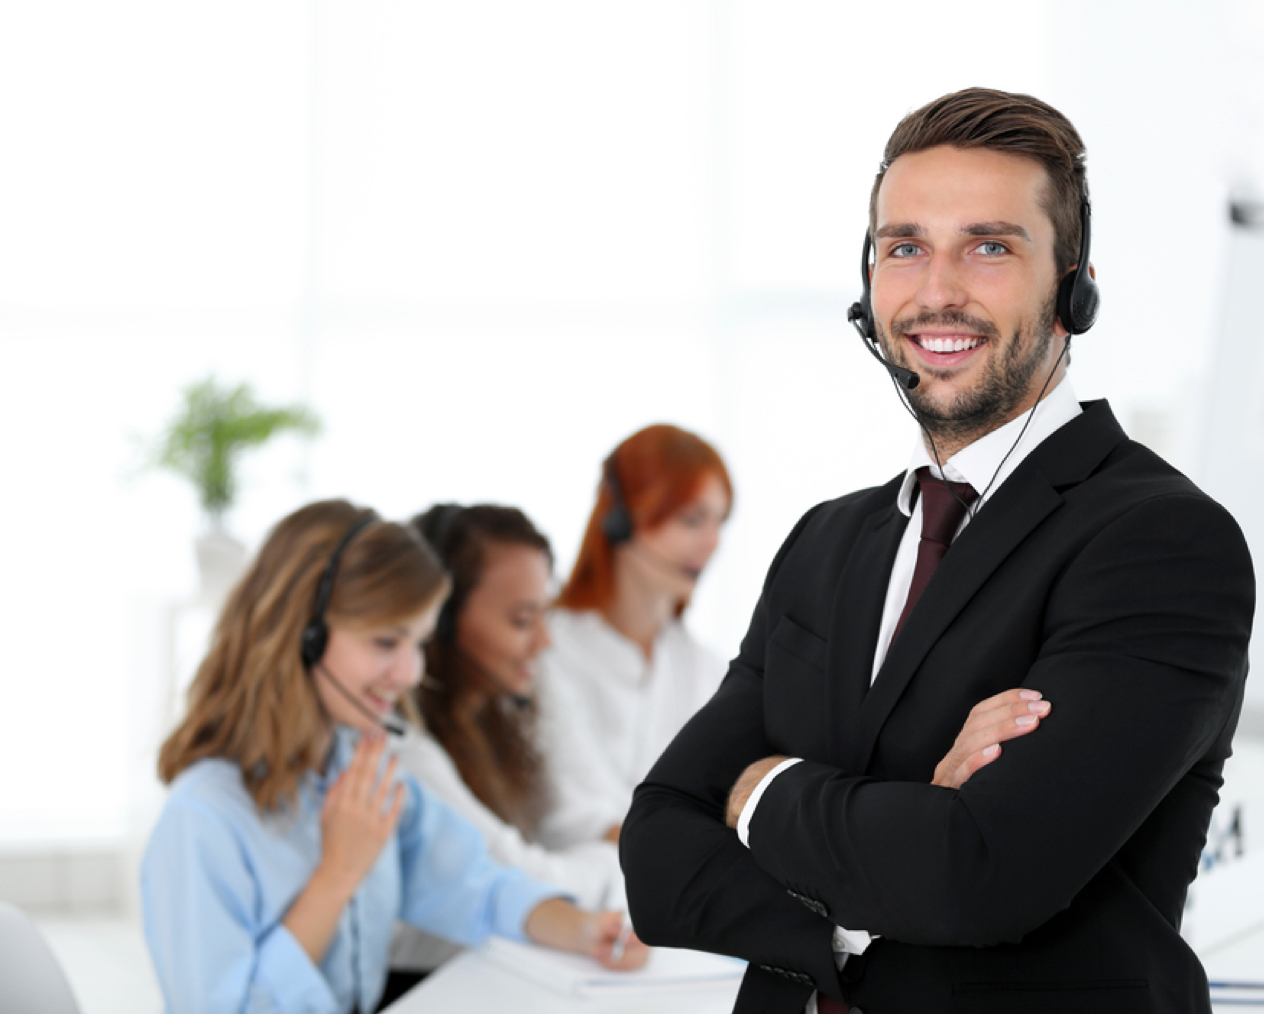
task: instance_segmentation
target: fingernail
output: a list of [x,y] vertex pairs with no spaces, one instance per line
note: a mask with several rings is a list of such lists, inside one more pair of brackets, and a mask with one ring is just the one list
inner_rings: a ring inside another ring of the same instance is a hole
[[999,744],[992,744],[982,750],[983,757],[992,757],[996,755],[1000,749]]
[[1050,706],[1049,702],[1043,701],[1029,703],[1029,710],[1034,713],[1040,715],[1044,715],[1050,710]]
[[1033,701],[1041,699],[1042,695],[1039,691],[1029,690],[1022,690],[1020,693],[1020,698],[1026,700]]
[[1034,725],[1038,720],[1035,715],[1018,716],[1015,720],[1016,725],[1024,727]]

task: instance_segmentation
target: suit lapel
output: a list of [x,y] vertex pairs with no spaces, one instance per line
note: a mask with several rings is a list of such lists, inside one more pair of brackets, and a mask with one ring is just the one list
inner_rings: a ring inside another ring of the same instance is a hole
[[[868,692],[876,643],[885,599],[885,584],[874,580],[874,574],[889,574],[907,521],[895,505],[893,492],[887,506],[871,515],[864,524],[838,581],[832,606],[833,630],[844,634],[830,638],[827,672],[835,674],[829,685],[829,714],[839,718],[834,741],[835,753],[849,770],[854,770],[855,744],[863,704]],[[893,488],[898,490],[898,479]]]
[[[852,732],[854,740],[848,749],[849,769],[860,772],[868,767],[879,732],[928,653],[946,629],[1006,558],[1063,504],[1061,489],[1081,482],[1125,436],[1104,402],[1086,404],[1086,411],[1037,447],[993,496],[945,555],[884,661],[871,690],[863,696]],[[868,642],[871,659],[876,630]],[[835,613],[836,624],[844,621],[845,614]],[[889,574],[894,550],[884,573]]]

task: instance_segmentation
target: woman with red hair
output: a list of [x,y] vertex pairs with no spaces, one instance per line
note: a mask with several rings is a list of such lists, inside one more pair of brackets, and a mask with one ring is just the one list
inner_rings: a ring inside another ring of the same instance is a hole
[[678,427],[662,424],[645,427],[622,442],[604,462],[596,500],[573,569],[550,614],[551,647],[541,656],[539,669],[542,727],[541,741],[554,787],[554,805],[541,824],[540,836],[558,847],[602,836],[616,839],[633,790],[685,721],[712,695],[724,673],[722,663],[691,636],[681,619],[698,580],[716,548],[732,502],[732,485],[722,458],[708,442]]

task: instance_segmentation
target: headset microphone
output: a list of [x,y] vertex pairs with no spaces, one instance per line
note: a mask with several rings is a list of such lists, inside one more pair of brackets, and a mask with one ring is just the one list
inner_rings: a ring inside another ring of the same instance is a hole
[[866,233],[862,254],[862,295],[860,300],[852,304],[848,311],[848,321],[852,323],[861,337],[866,348],[878,361],[904,390],[910,391],[917,387],[920,381],[919,375],[911,370],[891,363],[879,352],[875,322],[872,310],[869,265],[869,258],[872,246],[868,233]]
[[626,545],[629,551],[641,556],[647,563],[674,577],[688,577],[695,579],[700,575],[635,541],[635,527],[617,470],[613,452],[603,463],[603,481],[611,495],[612,504],[601,522],[601,530],[612,547]]
[[531,695],[525,695],[514,692],[501,678],[479,662],[468,652],[463,649],[454,641],[451,645],[453,651],[469,669],[491,689],[498,696],[507,697],[516,706],[521,709],[529,708],[535,703]]
[[920,382],[920,377],[916,372],[894,364],[885,359],[878,350],[876,344],[869,340],[859,321],[864,318],[861,303],[854,303],[848,312],[848,319],[854,324],[864,340],[865,347],[878,361],[904,390],[910,391],[916,388]]
[[367,707],[338,680],[320,661],[312,665],[315,670],[326,677],[334,688],[358,711],[388,733],[395,736],[404,736],[406,728],[403,722],[390,716],[383,716],[375,713]]
[[[1081,335],[1093,326],[1100,308],[1100,291],[1090,271],[1091,239],[1091,206],[1086,190],[1080,203],[1081,239],[1077,265],[1061,279],[1056,296],[1057,314],[1064,328],[1072,335]],[[895,365],[883,357],[879,350],[875,322],[872,309],[869,259],[872,249],[871,237],[866,233],[862,254],[861,276],[862,280],[862,298],[851,305],[847,315],[864,342],[866,348],[884,367],[898,384],[908,392],[917,387],[920,378],[914,371]]]
[[322,663],[329,638],[329,629],[325,617],[340,559],[348,546],[360,532],[379,519],[375,512],[368,511],[356,520],[343,536],[332,552],[319,581],[313,615],[300,637],[300,655],[304,668],[322,673],[330,682],[355,708],[388,733],[399,736],[405,734],[403,724],[373,712],[344,687]]

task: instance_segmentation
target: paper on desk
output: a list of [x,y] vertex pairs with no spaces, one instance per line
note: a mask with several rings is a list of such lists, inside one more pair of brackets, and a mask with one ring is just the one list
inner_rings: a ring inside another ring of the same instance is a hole
[[631,971],[615,971],[605,968],[590,958],[528,943],[520,943],[493,936],[483,946],[482,951],[487,957],[527,978],[567,995],[583,997],[651,995],[689,991],[740,980],[747,964],[736,959],[694,951],[671,948],[653,948],[645,967]]

